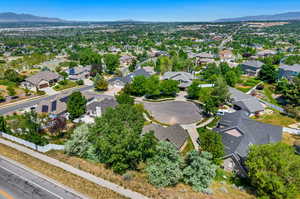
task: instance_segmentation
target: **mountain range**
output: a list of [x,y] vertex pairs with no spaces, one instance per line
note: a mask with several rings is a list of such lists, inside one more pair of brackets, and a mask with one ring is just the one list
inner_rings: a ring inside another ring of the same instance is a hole
[[6,12],[4,13],[0,13],[0,23],[8,23],[25,22],[64,22],[64,20],[57,18],[42,17],[29,14],[18,14],[10,12]]
[[229,18],[219,19],[214,22],[234,22],[251,21],[279,21],[296,20],[300,20],[300,12],[288,12],[286,13],[277,14],[271,15],[263,15],[253,16],[249,16],[234,18]]

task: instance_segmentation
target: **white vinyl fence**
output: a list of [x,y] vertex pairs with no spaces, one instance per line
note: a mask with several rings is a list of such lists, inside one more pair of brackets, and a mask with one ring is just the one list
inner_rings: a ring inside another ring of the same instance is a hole
[[0,131],[0,136],[9,140],[10,140],[19,144],[21,144],[27,147],[37,151],[40,152],[44,153],[53,150],[64,150],[64,145],[60,145],[50,144],[44,146],[40,146],[35,144],[14,136],[1,132]]
[[287,132],[287,133],[296,135],[300,135],[300,129],[295,129],[291,128],[283,127],[283,132]]

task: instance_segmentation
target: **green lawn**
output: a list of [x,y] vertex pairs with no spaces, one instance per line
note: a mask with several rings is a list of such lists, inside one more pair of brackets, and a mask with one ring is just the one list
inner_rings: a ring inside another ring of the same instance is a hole
[[10,87],[9,86],[16,88],[17,86],[18,85],[14,82],[12,82],[8,80],[0,80],[0,85],[6,86]]
[[65,80],[64,83],[59,83],[55,86],[53,88],[54,90],[59,91],[64,90],[70,88],[76,87],[77,85],[77,83],[69,80]]
[[286,127],[292,124],[294,124],[298,122],[294,119],[290,117],[284,115],[277,112],[272,113],[274,114],[268,115],[267,114],[265,115],[260,116],[257,118],[253,117],[253,119],[254,119],[261,122],[274,125],[282,126],[286,126]]

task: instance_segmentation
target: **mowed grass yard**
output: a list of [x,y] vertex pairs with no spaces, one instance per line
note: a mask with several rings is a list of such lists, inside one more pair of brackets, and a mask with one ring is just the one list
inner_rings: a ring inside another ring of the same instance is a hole
[[[207,195],[193,191],[191,187],[183,184],[179,184],[175,187],[161,188],[157,188],[148,183],[147,178],[147,174],[143,170],[144,165],[140,165],[140,172],[134,171],[129,171],[126,175],[132,176],[129,180],[120,175],[113,173],[112,170],[106,168],[104,164],[95,163],[82,159],[76,157],[72,157],[67,155],[62,152],[57,151],[53,151],[46,154],[51,157],[57,159],[61,161],[88,172],[96,176],[98,176],[132,190],[143,194],[151,198],[164,199],[217,199],[255,199],[255,196],[248,193],[235,188],[231,185],[227,184],[223,184],[219,182],[214,182],[211,187],[214,193],[213,195]],[[224,193],[220,187],[225,187],[229,193]]]
[[[105,198],[110,199],[123,199],[126,198],[110,190],[95,184],[76,175],[67,172],[60,168],[51,165],[14,149],[1,144],[0,145],[0,155],[7,157],[41,173],[42,174],[51,178],[62,184],[67,186],[91,198],[96,199],[101,199]],[[72,165],[75,166],[77,165]]]
[[63,81],[62,81],[58,83],[57,84],[57,85],[53,87],[54,90],[59,91],[60,91],[71,88],[78,86],[77,83],[69,80],[65,80]]
[[294,119],[285,115],[281,114],[278,112],[274,111],[274,113],[272,114],[267,114],[257,117],[259,118],[253,117],[256,121],[258,121],[269,124],[281,126],[288,127],[290,125],[297,123],[297,120]]

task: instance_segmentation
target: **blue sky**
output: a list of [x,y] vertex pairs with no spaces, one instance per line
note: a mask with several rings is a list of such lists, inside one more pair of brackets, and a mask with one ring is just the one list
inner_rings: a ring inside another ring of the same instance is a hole
[[142,0],[0,0],[0,12],[11,12],[35,14],[40,16],[57,17],[70,20],[106,21],[128,19],[154,21],[209,21],[221,18],[266,14],[272,14],[290,11],[300,11],[300,0],[159,0],[152,0],[148,1]]

